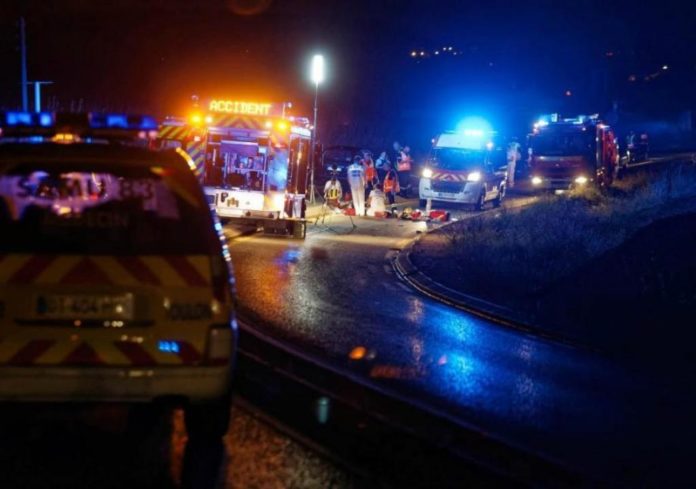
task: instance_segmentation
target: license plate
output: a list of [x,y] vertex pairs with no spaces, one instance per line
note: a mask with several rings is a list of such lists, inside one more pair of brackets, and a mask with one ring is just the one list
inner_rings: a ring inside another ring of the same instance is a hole
[[41,295],[36,298],[36,313],[40,318],[63,319],[133,319],[133,294],[111,295],[72,295],[62,294],[60,295]]

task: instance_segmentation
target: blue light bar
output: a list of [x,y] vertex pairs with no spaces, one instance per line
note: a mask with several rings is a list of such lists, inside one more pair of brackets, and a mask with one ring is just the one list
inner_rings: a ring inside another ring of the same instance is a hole
[[157,130],[157,124],[153,117],[145,116],[137,116],[122,114],[92,114],[90,118],[90,127],[96,129],[109,129],[144,130]]
[[38,113],[15,111],[9,111],[5,113],[5,118],[4,125],[9,126],[23,126],[30,127],[34,126],[49,127],[53,125],[54,121],[53,114],[45,112]]
[[158,128],[156,120],[152,117],[139,115],[83,113],[65,113],[10,111],[0,113],[0,126],[3,138],[39,136],[45,138],[51,137],[58,133],[70,133],[83,139],[88,138],[97,138],[102,140],[121,139],[154,139]]

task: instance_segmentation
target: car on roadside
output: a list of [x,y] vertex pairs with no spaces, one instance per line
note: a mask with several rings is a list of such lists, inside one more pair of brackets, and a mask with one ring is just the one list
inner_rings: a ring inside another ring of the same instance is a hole
[[195,176],[191,159],[181,149],[158,151],[148,149],[147,137],[157,130],[152,118],[120,115],[27,113],[11,112],[0,114],[0,369],[0,403],[124,403],[143,411],[168,401],[183,406],[189,433],[220,436],[226,432],[230,414],[231,379],[237,335],[232,294],[232,269],[220,225],[210,211],[203,192]]
[[321,183],[323,189],[323,184],[335,173],[338,179],[345,187],[347,184],[347,168],[352,162],[356,155],[362,155],[361,149],[357,146],[339,145],[329,146],[323,148],[321,154],[321,180],[316,183]]

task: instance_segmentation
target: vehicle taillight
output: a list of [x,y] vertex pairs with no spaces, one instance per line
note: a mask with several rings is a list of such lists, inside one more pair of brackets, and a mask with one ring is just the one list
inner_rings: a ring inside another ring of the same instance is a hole
[[232,292],[230,282],[229,270],[223,258],[214,254],[211,258],[211,273],[214,298],[223,304],[228,304],[230,301]]
[[236,338],[236,326],[234,322],[229,325],[212,326],[209,331],[206,358],[207,363],[211,365],[225,365],[231,362],[234,354],[234,345]]

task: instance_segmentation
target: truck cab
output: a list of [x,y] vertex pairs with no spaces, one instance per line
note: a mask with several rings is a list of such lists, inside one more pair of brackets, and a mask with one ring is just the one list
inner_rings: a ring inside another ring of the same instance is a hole
[[609,126],[600,122],[596,116],[579,116],[571,119],[543,119],[535,124],[533,133],[529,137],[529,165],[532,188],[538,190],[561,190],[588,185],[598,185],[603,186],[612,184],[618,167],[619,154],[614,134]]
[[462,133],[444,133],[435,138],[431,152],[421,174],[419,185],[419,205],[425,207],[429,198],[432,202],[447,202],[455,204],[470,205],[480,210],[490,201],[495,207],[500,205],[505,195],[507,175],[503,167],[505,163],[505,153],[503,149],[496,147],[494,142],[488,137],[493,134],[485,134],[480,131],[469,131]]

